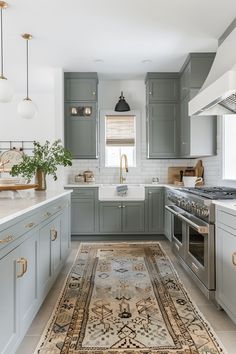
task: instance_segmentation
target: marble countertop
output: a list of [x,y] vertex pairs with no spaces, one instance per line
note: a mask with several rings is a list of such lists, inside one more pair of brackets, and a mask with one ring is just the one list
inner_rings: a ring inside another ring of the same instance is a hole
[[[64,188],[68,188],[85,187],[96,187],[113,185],[120,185],[119,183],[115,184],[111,184],[95,183],[87,183],[83,182],[85,183],[78,183],[68,184],[64,185]],[[172,184],[152,183],[128,183],[124,183],[124,185],[138,185],[146,187],[159,187],[174,188],[178,188],[178,186]]]
[[4,192],[0,192],[0,221],[0,225],[33,210],[59,198],[68,195],[73,191],[67,190],[61,190],[63,189],[55,191],[33,191],[35,190],[27,191],[21,191],[19,195],[11,193],[5,194],[2,197],[1,194]]

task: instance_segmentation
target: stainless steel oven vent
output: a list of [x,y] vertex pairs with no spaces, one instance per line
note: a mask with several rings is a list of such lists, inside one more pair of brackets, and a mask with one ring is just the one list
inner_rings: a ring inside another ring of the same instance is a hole
[[236,93],[235,93],[231,95],[225,99],[223,101],[219,102],[219,106],[220,105],[227,109],[233,113],[235,113],[236,115]]

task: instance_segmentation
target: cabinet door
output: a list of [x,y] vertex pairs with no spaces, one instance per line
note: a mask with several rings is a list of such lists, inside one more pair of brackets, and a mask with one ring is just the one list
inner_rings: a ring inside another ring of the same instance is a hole
[[84,159],[97,158],[97,122],[96,118],[92,118],[74,117],[65,115],[65,145],[68,150],[71,151],[73,158],[80,159]]
[[145,230],[145,219],[144,202],[126,202],[122,204],[122,232],[129,233],[137,233],[144,232]]
[[[164,233],[167,238],[171,241],[172,236],[171,233],[171,229],[172,215],[168,210],[164,209]],[[165,195],[164,206],[169,204],[168,195],[168,194],[165,190]]]
[[99,229],[100,233],[120,233],[122,229],[121,226],[121,210],[122,206],[121,203],[115,202],[100,202],[99,207]]
[[61,223],[60,216],[56,217],[51,223],[50,231],[51,245],[51,263],[52,271],[53,275],[58,272],[60,266],[62,261],[61,250]]
[[216,297],[219,302],[233,319],[236,320],[236,281],[235,283],[236,275],[236,234],[232,234],[218,227],[217,232],[216,239],[217,237],[216,248]]
[[188,109],[189,95],[188,95],[181,101],[180,114],[181,119],[180,117],[181,132],[180,136],[181,136],[180,148],[180,152],[181,156],[188,156],[190,153],[190,124],[191,124],[189,115],[188,114]]
[[148,194],[147,199],[148,197],[148,209],[147,214],[148,212],[148,231],[154,233],[161,233],[163,232],[163,228],[164,214],[163,216],[164,203],[163,190],[159,188],[157,189],[152,188],[148,188],[147,192]]
[[50,238],[51,223],[48,223],[40,229],[39,234],[39,259],[38,284],[40,295],[41,298],[45,296],[49,290],[50,284],[52,280],[51,259],[51,236]]
[[177,79],[167,78],[161,79],[152,79],[148,80],[148,88],[147,86],[148,92],[149,102],[154,101],[177,101],[179,97],[179,80]]
[[91,233],[95,233],[95,199],[93,198],[87,198],[89,199],[83,198],[74,198],[72,199],[71,218],[71,231],[72,235]]
[[95,79],[70,78],[65,78],[65,100],[68,101],[96,101],[97,99],[97,80]]
[[153,158],[174,157],[178,155],[178,146],[177,142],[178,130],[178,112],[179,108],[178,104],[172,103],[158,103],[154,104],[150,104],[148,108],[149,112],[148,116],[148,157]]
[[39,240],[38,235],[38,231],[33,231],[29,234],[29,238],[21,244],[19,248],[20,256],[24,260],[25,264],[25,272],[22,277],[18,278],[17,279],[20,291],[20,320],[21,334],[24,335],[32,321],[37,311],[38,307],[38,286],[37,282],[38,272],[38,242]]
[[66,257],[70,248],[71,242],[71,221],[70,212],[70,208],[68,205],[63,211],[61,215],[61,254],[62,260],[65,260]]
[[18,290],[16,278],[18,273],[18,266],[16,262],[19,257],[19,250],[20,249],[16,248],[0,260],[0,282],[1,286],[0,297],[0,314],[2,320],[0,322],[0,352],[5,354],[14,352],[12,351],[19,335],[19,327],[18,296]]
[[191,64],[189,63],[184,70],[181,76],[180,81],[180,95],[181,101],[189,92],[190,88],[190,84],[191,68]]

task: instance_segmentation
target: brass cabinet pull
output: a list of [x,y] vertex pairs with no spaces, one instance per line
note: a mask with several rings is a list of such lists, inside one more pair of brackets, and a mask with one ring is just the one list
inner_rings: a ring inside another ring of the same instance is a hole
[[35,222],[31,222],[27,224],[26,223],[25,228],[31,228],[35,226],[37,224]]
[[56,209],[60,210],[62,207],[60,204],[59,206],[55,206],[55,210]]
[[7,236],[3,239],[0,240],[0,244],[3,244],[11,242],[14,238],[12,235],[9,235]]
[[46,217],[47,217],[51,216],[51,213],[49,212],[47,212],[43,215]]
[[235,251],[232,255],[232,263],[235,267],[236,265],[236,260],[235,262],[236,253]]
[[50,231],[51,240],[54,241],[57,239],[58,233],[56,229],[54,228],[53,227]]
[[28,267],[28,262],[26,258],[22,257],[16,261],[18,262],[16,263],[21,264],[22,268],[21,267],[21,271],[18,275],[17,273],[17,278],[19,278],[23,276],[27,271]]
[[23,261],[24,261],[23,266],[24,274],[27,272],[28,268],[28,263],[27,259],[26,259],[22,257]]

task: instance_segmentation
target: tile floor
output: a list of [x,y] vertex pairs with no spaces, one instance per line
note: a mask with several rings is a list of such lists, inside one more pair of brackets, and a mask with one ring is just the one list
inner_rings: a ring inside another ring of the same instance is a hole
[[[224,311],[219,311],[216,306],[209,302],[186,273],[180,265],[174,254],[172,253],[169,241],[165,240],[159,240],[162,246],[171,260],[179,276],[189,293],[192,299],[197,305],[199,309],[212,326],[228,353],[229,354],[236,354],[236,326],[229,318]],[[34,320],[20,346],[16,354],[33,354],[36,346],[40,339],[42,333],[45,327],[53,309],[62,287],[66,276],[70,269],[76,254],[79,245],[79,241],[72,241],[72,250],[62,271],[58,277],[53,287],[46,298],[40,310]]]

